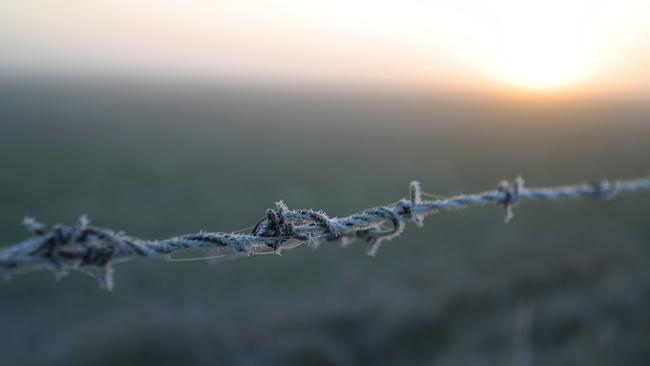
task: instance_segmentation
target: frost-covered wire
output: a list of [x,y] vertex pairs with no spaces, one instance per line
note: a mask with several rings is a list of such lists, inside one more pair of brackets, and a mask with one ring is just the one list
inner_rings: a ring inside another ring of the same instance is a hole
[[610,198],[623,193],[631,193],[650,190],[650,176],[636,179],[607,181],[553,187],[531,188],[524,187],[524,180],[519,176],[513,182],[502,181],[496,190],[472,194],[464,194],[441,199],[423,200],[419,182],[412,181],[410,187],[410,197],[391,205],[372,208],[342,218],[331,218],[323,212],[306,209],[291,210],[282,201],[277,202],[274,209],[268,209],[265,216],[254,226],[249,234],[238,233],[202,232],[178,236],[162,240],[147,240],[129,236],[123,233],[90,225],[86,216],[82,216],[72,225],[57,224],[49,228],[29,217],[24,219],[23,224],[32,235],[28,240],[0,250],[0,275],[5,277],[21,271],[35,269],[48,269],[53,271],[57,277],[62,277],[70,271],[79,270],[98,274],[100,285],[108,289],[113,288],[112,263],[135,258],[168,258],[173,254],[190,250],[203,249],[219,252],[214,257],[276,253],[297,247],[297,243],[305,242],[314,247],[324,242],[339,242],[345,246],[355,239],[362,239],[368,243],[367,254],[375,255],[381,244],[400,235],[409,221],[421,226],[426,216],[441,210],[452,210],[471,206],[491,204],[504,207],[506,223],[514,217],[513,208],[524,200],[552,200],[590,198]]

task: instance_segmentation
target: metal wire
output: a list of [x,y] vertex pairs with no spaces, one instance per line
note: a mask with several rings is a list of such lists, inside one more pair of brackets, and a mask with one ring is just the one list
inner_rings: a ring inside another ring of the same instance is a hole
[[496,190],[432,200],[423,200],[419,182],[412,181],[410,187],[410,197],[390,205],[372,208],[342,218],[330,218],[325,213],[308,209],[291,210],[281,201],[276,203],[275,209],[268,209],[265,217],[254,226],[249,234],[238,233],[202,232],[174,237],[162,240],[148,240],[132,237],[104,228],[92,226],[84,215],[72,225],[55,224],[49,229],[32,218],[26,218],[23,223],[33,236],[23,242],[0,249],[0,277],[35,269],[49,269],[60,277],[73,270],[98,269],[100,286],[109,289],[113,288],[112,269],[111,264],[134,258],[167,258],[172,254],[195,249],[217,250],[219,254],[201,258],[178,259],[184,261],[218,258],[230,255],[245,255],[279,253],[307,243],[314,248],[324,242],[340,242],[345,246],[355,239],[364,239],[368,244],[367,254],[375,255],[381,243],[401,235],[409,221],[422,226],[424,217],[439,211],[491,204],[505,208],[505,222],[510,221],[514,216],[513,208],[524,200],[554,200],[592,198],[610,198],[620,194],[650,190],[650,176],[635,179],[608,181],[551,187],[525,188],[523,178],[518,177],[512,182],[502,181]]

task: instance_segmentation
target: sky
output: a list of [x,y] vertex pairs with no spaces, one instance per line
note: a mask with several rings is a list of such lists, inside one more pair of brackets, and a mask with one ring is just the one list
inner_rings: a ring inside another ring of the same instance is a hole
[[522,0],[391,1],[373,0],[344,1],[274,0],[111,0],[3,0],[0,4],[0,74],[50,74],[109,75],[251,82],[279,81],[320,84],[403,86],[438,90],[495,89],[550,93],[565,90],[596,90],[635,95],[650,94],[650,0],[571,1],[567,0],[526,1]]

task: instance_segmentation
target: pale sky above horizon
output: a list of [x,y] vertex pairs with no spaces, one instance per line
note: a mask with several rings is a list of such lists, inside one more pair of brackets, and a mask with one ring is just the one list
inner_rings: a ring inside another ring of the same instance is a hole
[[122,75],[208,79],[301,81],[319,83],[403,85],[436,89],[488,88],[522,90],[602,89],[631,94],[650,93],[650,2],[641,0],[562,1],[472,0],[446,1],[361,1],[239,0],[228,1],[172,0],[70,0],[66,1],[4,0],[0,6],[0,73],[72,73],[95,75]]

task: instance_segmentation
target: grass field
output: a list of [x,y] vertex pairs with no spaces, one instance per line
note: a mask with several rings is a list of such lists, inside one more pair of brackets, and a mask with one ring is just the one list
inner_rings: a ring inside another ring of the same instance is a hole
[[[364,255],[365,243],[359,242],[345,249],[329,244],[314,251],[303,246],[282,256],[261,256],[213,264],[194,262],[133,261],[117,266],[114,292],[101,291],[93,278],[76,273],[57,283],[49,272],[25,274],[0,284],[0,365],[138,364],[351,365],[373,364],[430,365],[647,365],[650,361],[650,195],[642,194],[609,200],[527,204],[517,208],[515,220],[504,226],[502,208],[492,207],[441,213],[428,218],[423,229],[410,226],[402,237],[385,244],[374,259]],[[293,90],[220,89],[185,85],[120,85],[116,83],[34,83],[7,79],[0,85],[0,243],[5,246],[27,238],[19,220],[30,214],[47,223],[72,222],[84,212],[94,223],[151,239],[200,230],[233,231],[253,224],[280,198],[292,208],[322,209],[333,217],[407,197],[409,180],[418,179],[426,192],[439,196],[493,189],[500,180],[522,174],[531,186],[559,184],[644,175],[650,170],[650,103],[604,100],[529,100],[493,97],[320,92]]]

